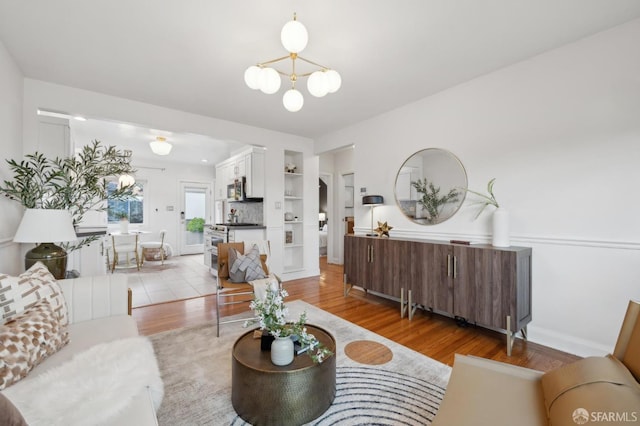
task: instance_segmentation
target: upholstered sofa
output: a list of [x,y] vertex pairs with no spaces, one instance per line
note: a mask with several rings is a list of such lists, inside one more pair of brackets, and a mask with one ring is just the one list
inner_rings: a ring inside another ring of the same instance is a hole
[[630,302],[612,356],[585,358],[546,373],[481,358],[456,354],[451,376],[442,403],[432,425],[437,426],[465,425],[496,426],[505,425],[534,426],[551,425],[555,426],[583,424],[640,424],[640,303]]
[[[157,425],[156,412],[163,395],[162,383],[152,346],[148,339],[139,336],[135,321],[130,315],[130,298],[126,275],[107,275],[56,281],[63,293],[68,315],[68,343],[36,365],[25,377],[5,388],[0,394],[0,405],[15,406],[29,424],[70,424],[65,421],[46,417],[46,413],[36,413],[31,419],[25,412],[34,411],[33,405],[40,405],[43,401],[36,401],[40,394],[52,396],[46,389],[41,389],[43,380],[58,377],[61,382],[68,380],[69,386],[76,387],[73,383],[79,383],[78,389],[69,389],[61,392],[68,393],[62,399],[72,405],[64,410],[89,410],[88,418],[80,420],[70,420],[74,424]],[[125,392],[120,387],[139,371],[146,376],[130,379],[137,384]],[[97,397],[118,400],[117,404],[101,403]],[[58,392],[65,388],[56,382],[53,391]],[[125,358],[136,359],[137,365],[129,365]],[[100,374],[102,369],[103,379],[99,380],[95,376]],[[0,424],[4,420],[0,412]]]

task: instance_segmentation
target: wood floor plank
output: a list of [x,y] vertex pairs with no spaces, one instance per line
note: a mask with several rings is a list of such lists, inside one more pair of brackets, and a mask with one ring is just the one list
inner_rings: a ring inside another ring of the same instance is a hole
[[[548,371],[575,360],[579,357],[530,342],[517,339],[511,357],[506,356],[506,335],[475,326],[459,327],[453,319],[428,312],[418,311],[412,321],[400,318],[399,303],[369,294],[353,288],[347,297],[343,296],[342,265],[327,264],[326,258],[321,258],[320,266],[321,276],[286,282],[284,286],[290,294],[288,300],[300,299],[441,362],[452,365],[455,353],[474,355],[543,371]],[[146,335],[197,324],[215,319],[215,296],[207,296],[192,299],[136,308],[132,312],[141,334]],[[247,311],[247,304],[224,307],[221,312],[224,316]]]

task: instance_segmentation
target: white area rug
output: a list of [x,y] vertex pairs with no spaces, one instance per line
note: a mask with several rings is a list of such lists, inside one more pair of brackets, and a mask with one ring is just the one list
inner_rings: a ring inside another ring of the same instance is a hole
[[[450,373],[449,367],[302,301],[295,301],[287,304],[293,317],[297,317],[302,310],[307,310],[308,322],[322,327],[334,334],[337,344],[337,393],[333,404],[321,417],[310,423],[316,425],[359,425],[366,424],[389,425],[427,425],[431,423],[443,396]],[[231,348],[236,339],[246,331],[239,322],[221,326],[221,337],[215,337],[215,322],[205,324],[167,332],[150,336],[156,352],[165,388],[165,397],[158,414],[160,426],[189,425],[247,425],[236,413],[231,405]],[[354,340],[371,340],[384,344],[392,350],[393,358],[390,362],[376,366],[360,364],[347,357],[344,352],[345,345]]]

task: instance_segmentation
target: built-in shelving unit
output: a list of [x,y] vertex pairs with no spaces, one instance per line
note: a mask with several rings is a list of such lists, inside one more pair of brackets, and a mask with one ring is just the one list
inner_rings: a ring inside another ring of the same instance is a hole
[[299,271],[304,269],[304,220],[304,202],[303,191],[304,187],[303,176],[303,153],[294,151],[285,151],[284,155],[285,165],[291,164],[295,165],[295,172],[284,171],[284,235],[283,239],[284,243],[284,273],[290,272]]

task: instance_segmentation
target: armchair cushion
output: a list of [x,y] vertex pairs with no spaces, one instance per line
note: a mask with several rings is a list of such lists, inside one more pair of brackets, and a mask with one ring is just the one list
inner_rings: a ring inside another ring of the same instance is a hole
[[640,407],[640,386],[624,365],[612,355],[605,357],[589,357],[564,366],[544,374],[541,381],[548,418],[551,425],[556,426],[572,426],[576,424],[574,417],[581,416],[580,421],[586,416],[586,421],[590,421],[589,414],[594,412],[632,413]]

